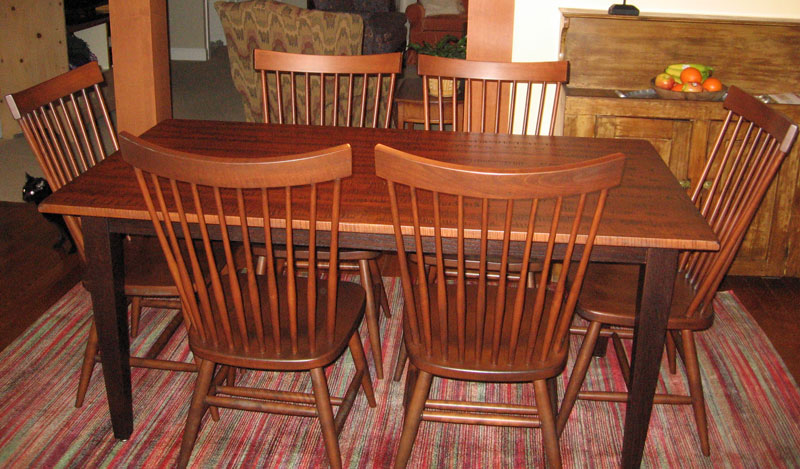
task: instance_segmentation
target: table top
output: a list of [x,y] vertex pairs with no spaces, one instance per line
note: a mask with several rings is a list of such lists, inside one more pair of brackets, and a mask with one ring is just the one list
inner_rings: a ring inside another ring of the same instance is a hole
[[[353,176],[343,181],[340,232],[393,234],[386,182],[374,175],[374,146],[378,143],[433,159],[489,167],[541,167],[574,162],[618,152],[628,155],[622,184],[610,192],[604,217],[595,242],[599,246],[710,250],[719,249],[716,237],[650,143],[643,140],[606,139],[573,137],[546,137],[390,129],[375,129],[264,124],[170,119],[162,122],[143,134],[143,138],[166,147],[213,156],[249,157],[300,153],[346,143],[353,147]],[[131,168],[117,152],[45,200],[40,206],[40,211],[69,215],[144,220],[150,220]]]

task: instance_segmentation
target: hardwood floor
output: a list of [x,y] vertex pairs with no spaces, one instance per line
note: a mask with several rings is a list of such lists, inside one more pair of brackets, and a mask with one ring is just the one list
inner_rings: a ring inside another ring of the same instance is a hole
[[[66,254],[63,250],[51,248],[58,237],[57,230],[38,213],[33,205],[9,202],[0,202],[0,314],[0,351],[7,346],[57,300],[81,279],[81,267],[77,254]],[[727,277],[721,289],[734,291],[770,339],[796,380],[800,382],[800,323],[797,319],[800,314],[800,278]],[[384,275],[396,275],[396,265],[391,256],[385,256],[383,264]]]
[[0,351],[10,343],[81,279],[81,267],[78,254],[67,254],[61,249],[53,249],[53,245],[58,239],[58,230],[41,215],[33,204],[6,202],[0,202]]
[[800,278],[770,278],[735,276],[729,276],[723,282],[721,290],[732,290],[764,331],[784,361],[797,382],[800,383],[800,322],[798,318],[800,314]]

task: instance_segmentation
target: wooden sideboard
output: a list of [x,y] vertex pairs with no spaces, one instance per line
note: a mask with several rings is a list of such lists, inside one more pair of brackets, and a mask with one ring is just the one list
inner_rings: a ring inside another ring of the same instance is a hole
[[[669,15],[653,15],[634,17],[609,16],[604,12],[562,9],[564,20],[561,41],[561,57],[570,61],[570,80],[565,99],[564,130],[565,135],[625,138],[643,138],[651,142],[678,179],[694,185],[701,172],[709,150],[726,115],[721,102],[620,98],[615,90],[635,90],[648,88],[653,77],[670,63],[702,63],[715,67],[714,75],[727,85],[736,85],[756,95],[800,91],[800,22]],[[733,274],[769,276],[800,276],[800,144],[796,144],[764,199],[731,270]],[[800,122],[800,105],[770,104],[796,122]]]

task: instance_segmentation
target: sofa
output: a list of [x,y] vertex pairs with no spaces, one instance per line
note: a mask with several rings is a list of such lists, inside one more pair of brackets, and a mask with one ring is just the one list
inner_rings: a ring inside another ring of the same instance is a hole
[[394,0],[313,0],[308,3],[318,10],[333,12],[344,12],[358,14],[364,22],[364,32],[362,44],[362,54],[372,54],[398,52],[403,51],[405,47],[407,34],[406,23],[406,17],[404,13],[395,11]]
[[235,87],[242,97],[245,119],[250,122],[263,122],[260,74],[253,69],[253,50],[257,48],[284,52],[326,55],[357,55],[361,53],[364,27],[362,17],[354,14],[309,10],[270,0],[253,0],[242,2],[216,2],[214,6],[219,15],[226,38],[232,79]]
[[460,38],[466,34],[467,26],[468,0],[420,0],[407,6],[405,13],[410,23],[409,34],[409,42],[419,44],[427,43],[434,44],[445,36],[450,35]]

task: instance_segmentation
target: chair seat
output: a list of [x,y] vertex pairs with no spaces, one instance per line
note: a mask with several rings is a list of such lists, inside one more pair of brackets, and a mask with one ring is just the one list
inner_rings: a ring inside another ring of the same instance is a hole
[[[528,351],[526,333],[529,331],[536,291],[528,288],[521,326],[520,345],[513,360],[509,359],[511,344],[512,315],[516,289],[509,289],[506,299],[506,316],[502,321],[498,360],[492,361],[490,347],[484,347],[480,354],[476,354],[475,345],[478,341],[476,336],[474,295],[467,296],[467,317],[464,358],[459,359],[456,335],[458,329],[456,315],[452,312],[456,304],[457,290],[455,284],[448,284],[448,302],[451,312],[448,318],[449,349],[446,353],[442,353],[442,344],[439,333],[438,319],[432,320],[432,354],[428,355],[423,347],[416,346],[409,341],[405,342],[409,359],[417,368],[435,375],[456,379],[501,382],[518,382],[549,378],[557,375],[563,370],[567,356],[567,347],[557,354],[550,346],[548,354],[544,359],[527,360],[524,354]],[[490,284],[487,288],[485,327],[483,333],[484,341],[493,334],[495,318],[495,304],[498,287]],[[438,318],[437,294],[434,287],[429,292],[432,318]],[[404,337],[411,337],[408,321],[404,321]],[[545,307],[543,324],[549,320],[550,309]],[[537,355],[542,346],[539,342],[533,355]],[[419,312],[419,301],[417,307]]]
[[[280,331],[280,351],[270,339],[261,347],[252,333],[247,339],[250,350],[246,350],[239,339],[230,349],[225,345],[215,345],[211,339],[204,340],[191,330],[189,338],[192,351],[200,358],[238,367],[271,370],[306,370],[327,365],[341,355],[363,318],[366,294],[361,286],[351,282],[339,281],[336,322],[333,339],[329,341],[320,340],[325,334],[325,324],[327,297],[327,288],[318,288],[316,320],[317,347],[313,351],[309,346],[307,308],[308,279],[297,277],[297,350],[293,351],[291,343],[287,284],[284,276],[278,276]],[[261,315],[265,330],[265,337],[271,338],[273,333],[267,289],[267,276],[257,276],[261,302]],[[241,294],[244,310],[250,311],[249,293],[245,290]],[[226,292],[226,298],[234,297],[227,292],[229,285],[227,276],[222,276],[221,281]],[[247,277],[245,273],[238,273],[242,288],[247,288]],[[233,318],[231,324],[232,334],[238,338],[239,330]],[[229,317],[235,318],[234,305],[228,304]],[[221,324],[216,324],[217,333],[221,337],[224,333]],[[326,280],[318,280],[322,286]]]
[[130,296],[157,297],[178,297],[179,293],[170,273],[165,258],[158,241],[155,237],[132,236],[124,238],[123,243],[125,266],[125,295]]
[[[614,326],[627,327],[634,327],[637,301],[640,269],[638,265],[608,264],[593,263],[589,265],[577,307],[577,315],[589,321],[595,321]],[[687,311],[694,296],[694,287],[682,273],[678,273],[675,279],[673,295],[667,329],[680,330],[704,330],[713,324],[713,308],[708,308],[700,314],[687,315]]]

